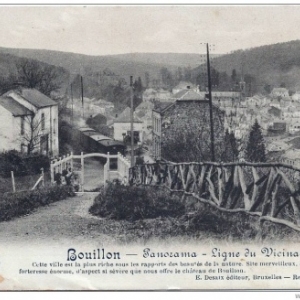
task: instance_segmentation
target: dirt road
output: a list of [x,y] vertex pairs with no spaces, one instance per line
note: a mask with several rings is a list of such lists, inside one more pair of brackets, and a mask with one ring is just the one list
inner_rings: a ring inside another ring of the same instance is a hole
[[88,209],[92,205],[93,200],[97,193],[88,193],[54,203],[48,206],[38,208],[37,210],[26,216],[19,217],[9,221],[0,223],[0,241],[4,243],[18,243],[47,242],[59,242],[70,243],[70,241],[75,242],[82,242],[91,241],[95,239],[101,239],[102,242],[107,242],[114,241],[108,235],[100,234],[98,228],[103,222],[101,219],[94,217],[88,213]]

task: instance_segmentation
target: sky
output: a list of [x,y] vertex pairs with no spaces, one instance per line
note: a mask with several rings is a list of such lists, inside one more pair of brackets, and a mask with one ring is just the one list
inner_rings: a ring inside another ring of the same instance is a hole
[[81,5],[51,6],[26,6],[0,6],[0,26],[1,30],[0,39],[0,47],[45,49],[79,53],[90,55],[104,55],[137,52],[173,53],[205,53],[204,43],[214,44],[213,53],[222,54],[239,49],[243,49],[300,39],[300,6],[296,5],[252,6],[217,5],[213,6],[197,5],[166,5],[162,6],[154,5],[143,6],[133,5],[110,6],[100,5],[85,6]]

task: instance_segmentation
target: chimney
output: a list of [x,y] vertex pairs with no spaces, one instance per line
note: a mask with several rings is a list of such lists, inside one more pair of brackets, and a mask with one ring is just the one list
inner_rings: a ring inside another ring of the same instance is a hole
[[187,89],[190,89],[190,86],[187,86]]

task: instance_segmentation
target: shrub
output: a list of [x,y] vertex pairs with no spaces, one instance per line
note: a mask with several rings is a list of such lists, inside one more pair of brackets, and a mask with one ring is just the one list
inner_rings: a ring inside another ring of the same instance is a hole
[[74,196],[75,195],[70,186],[50,186],[52,187],[47,187],[41,190],[26,191],[17,193],[7,193],[3,195],[0,201],[0,221],[6,221],[18,216],[24,215],[29,213],[38,207],[47,205],[54,202],[65,199],[70,196]]
[[117,182],[114,183],[109,183],[106,189],[101,191],[99,195],[95,198],[93,206],[90,208],[90,212],[94,215],[102,217],[108,217],[117,220],[128,220],[132,221],[142,219],[161,217],[176,217],[185,213],[185,206],[181,202],[177,195],[170,195],[167,191],[157,187],[131,186],[124,186]]
[[49,158],[47,156],[39,154],[35,154],[25,155],[15,150],[9,150],[11,151],[4,152],[0,154],[0,175],[6,177],[10,176],[10,172],[13,171],[15,176],[19,176],[30,175],[40,173],[41,168],[44,168],[44,172],[49,170],[50,162]]

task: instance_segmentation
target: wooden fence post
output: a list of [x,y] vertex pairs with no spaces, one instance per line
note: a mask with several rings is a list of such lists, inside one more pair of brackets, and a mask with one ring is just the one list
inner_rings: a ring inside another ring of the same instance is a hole
[[16,192],[15,184],[14,173],[15,172],[11,171],[11,175],[12,183],[13,192]]
[[73,172],[73,153],[72,151],[70,155],[71,159],[71,168]]
[[44,181],[44,168],[41,168],[41,171],[42,183],[43,188],[45,186]]
[[54,183],[54,172],[53,161],[51,161],[50,165],[50,169],[51,183]]
[[83,152],[81,152],[81,184],[82,192],[84,192],[84,161]]

